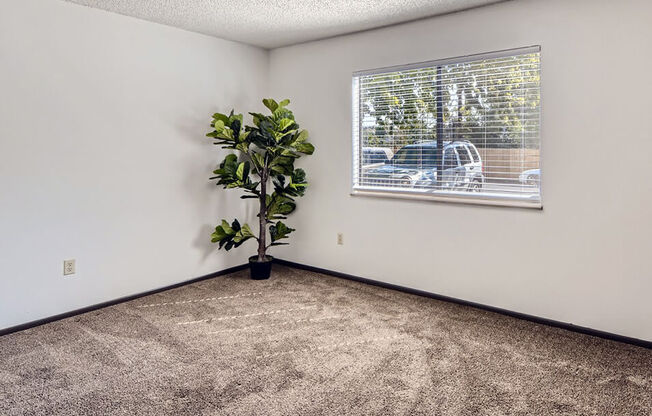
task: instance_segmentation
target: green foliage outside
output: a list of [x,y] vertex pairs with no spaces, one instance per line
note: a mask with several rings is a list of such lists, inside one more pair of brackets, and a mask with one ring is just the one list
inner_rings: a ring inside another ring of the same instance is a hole
[[[286,238],[294,230],[282,222],[296,207],[295,198],[303,195],[308,184],[304,170],[294,167],[294,161],[303,154],[309,155],[314,152],[314,146],[307,141],[309,132],[300,129],[294,118],[293,114],[287,107],[289,100],[278,102],[272,99],[264,99],[263,103],[269,110],[271,114],[249,113],[253,118],[253,126],[243,126],[243,114],[214,114],[211,124],[213,130],[206,135],[214,139],[214,144],[230,149],[238,151],[241,157],[233,153],[228,154],[213,173],[211,180],[217,180],[217,185],[223,185],[224,189],[238,188],[244,191],[243,199],[257,199],[259,203],[259,228],[257,237],[248,224],[242,224],[236,219],[230,223],[223,219],[211,236],[211,241],[227,251],[242,244],[251,238],[258,241],[258,254],[257,261],[265,261],[267,249],[272,246],[287,244],[279,241]],[[269,245],[267,240],[269,230]]]
[[[538,148],[538,117],[530,116],[538,112],[540,102],[539,81],[539,53],[492,59],[459,64],[443,65],[441,73],[443,118],[443,140],[469,140],[479,147],[509,148],[514,147]],[[363,146],[393,146],[395,151],[406,144],[437,139],[436,127],[437,67],[365,76],[360,81],[363,128]]]

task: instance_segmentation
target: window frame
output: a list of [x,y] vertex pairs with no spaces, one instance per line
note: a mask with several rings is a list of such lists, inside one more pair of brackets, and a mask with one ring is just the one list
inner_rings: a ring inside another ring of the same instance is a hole
[[[491,195],[465,192],[432,190],[406,190],[394,188],[371,187],[356,185],[356,169],[360,175],[361,167],[360,161],[362,145],[362,124],[360,120],[360,104],[361,94],[357,79],[362,76],[375,75],[390,72],[404,71],[437,66],[441,66],[478,60],[490,59],[535,53],[541,54],[541,45],[514,48],[482,53],[465,55],[449,58],[356,71],[352,73],[352,88],[351,92],[352,102],[352,134],[351,141],[352,145],[351,186],[350,196],[364,196],[397,199],[404,199],[495,206],[543,209],[544,192],[543,181],[544,175],[543,164],[542,115],[542,103],[538,107],[539,125],[538,135],[539,149],[539,199],[533,200],[513,196]],[[539,62],[539,91],[542,92],[542,79],[541,62]],[[468,149],[472,162],[475,162],[473,150]],[[356,144],[356,136],[359,142]]]

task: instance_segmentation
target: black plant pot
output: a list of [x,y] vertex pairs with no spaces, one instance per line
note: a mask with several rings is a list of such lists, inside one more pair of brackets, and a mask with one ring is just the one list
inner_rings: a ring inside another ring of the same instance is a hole
[[261,262],[257,262],[258,256],[253,256],[249,258],[249,263],[250,273],[251,279],[260,280],[269,279],[270,277],[273,260],[273,256],[265,256],[265,261]]

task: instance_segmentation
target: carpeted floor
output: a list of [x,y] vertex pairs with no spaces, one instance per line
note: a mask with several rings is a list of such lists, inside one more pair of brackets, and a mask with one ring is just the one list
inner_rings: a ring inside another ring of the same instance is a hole
[[276,265],[271,281],[249,281],[246,271],[208,280],[9,335],[0,338],[0,415],[511,415],[652,415],[652,350],[599,339],[470,308]]

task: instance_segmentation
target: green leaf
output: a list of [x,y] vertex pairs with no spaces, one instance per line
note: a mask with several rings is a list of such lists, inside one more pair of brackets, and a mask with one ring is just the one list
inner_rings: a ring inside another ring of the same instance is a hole
[[270,99],[263,99],[263,104],[272,112],[274,112],[279,106],[279,105],[274,99],[268,98]]
[[241,131],[241,122],[236,118],[234,118],[230,123],[229,127],[232,132],[232,135],[236,141],[239,140],[239,136]]
[[233,114],[233,112],[232,110],[230,117],[229,115],[228,119],[230,123],[235,123],[233,122],[238,121],[238,124],[241,125],[243,120],[243,115],[241,114]]
[[223,185],[226,189],[241,188],[251,193],[258,194],[256,189],[260,182],[253,182],[249,176],[250,172],[251,164],[249,161],[238,163],[237,156],[233,154],[228,154],[220,165],[220,167],[213,172],[216,176],[210,179],[218,179],[217,185]]
[[234,220],[234,228],[237,231],[232,240],[236,243],[236,247],[243,243],[245,241],[254,236],[248,224],[245,224],[241,226],[237,220]]
[[267,207],[267,217],[270,219],[283,219],[287,215],[291,213],[295,210],[296,206],[292,199],[282,195],[276,192],[274,192],[271,197]]
[[237,247],[249,239],[255,237],[248,224],[240,225],[239,221],[235,219],[230,226],[226,220],[222,220],[221,225],[217,226],[211,237],[211,241],[214,243],[219,243],[219,248],[225,248],[227,251],[234,247]]
[[300,168],[297,168],[293,173],[291,178],[293,183],[305,183],[306,179],[306,174],[304,170]]
[[271,170],[280,174],[285,175],[289,175],[292,170],[292,168],[287,166],[281,165],[277,165],[269,168],[271,169]]
[[294,120],[293,120],[286,118],[282,118],[279,123],[279,127],[278,127],[280,131],[284,131],[285,130],[294,124],[295,124]]
[[226,237],[226,233],[224,231],[221,226],[217,226],[211,236],[211,241],[214,243],[222,240]]
[[296,158],[300,157],[300,154],[297,152],[293,150],[287,149],[283,149],[282,153],[280,154],[283,156],[287,156],[291,157]]
[[289,156],[277,156],[269,163],[269,167],[274,171],[283,174],[290,175],[294,169],[293,168],[294,158]]
[[295,138],[295,143],[300,143],[306,141],[308,138],[308,131],[304,129],[305,130],[301,130],[297,136]]
[[288,234],[289,234],[295,230],[286,226],[285,224],[279,221],[275,224],[270,226],[271,242],[275,242],[281,239],[287,238]]
[[222,121],[223,125],[224,125],[229,121],[229,117],[227,115],[220,113],[215,113],[213,116],[214,121]]
[[226,123],[222,120],[216,120],[213,125],[213,126],[218,133],[225,129]]
[[248,224],[244,224],[241,229],[241,231],[242,235],[250,237],[253,237],[254,235]]
[[289,99],[285,99],[283,100],[279,103],[278,104],[279,107],[285,107],[290,104],[290,100]]
[[286,187],[285,181],[286,177],[283,175],[276,175],[273,179],[274,188],[276,193],[289,199],[292,199],[289,197],[298,197],[303,196],[308,185],[305,172],[301,169],[296,169],[289,176],[289,182]]
[[244,180],[249,180],[248,175],[249,177],[250,169],[250,165],[249,161],[245,161],[244,164],[244,169],[243,176]]
[[[234,154],[228,154],[220,165],[220,169],[219,170],[226,172],[228,172],[234,169],[235,169],[235,165],[237,162],[237,156]],[[218,171],[213,172],[217,174],[218,174]]]
[[242,143],[238,143],[235,147],[235,149],[240,151],[244,153],[247,153],[249,149],[248,148],[248,143],[244,142],[240,142]]
[[299,143],[295,146],[296,150],[302,153],[309,155],[313,154],[315,149],[313,145],[309,143],[305,142],[301,142],[303,143]]
[[233,130],[227,127],[225,127],[220,130],[218,130],[218,138],[220,138],[231,141],[235,138],[234,137]]
[[261,153],[253,152],[251,155],[252,160],[256,166],[257,170],[261,170],[264,166],[264,157]]
[[234,235],[235,233],[235,231],[231,228],[226,220],[222,220],[221,227],[227,235]]
[[306,142],[308,135],[307,130],[302,130],[297,134],[296,134],[289,140],[284,140],[283,143],[286,143],[287,146],[294,151],[301,153],[308,154],[312,154],[314,151],[314,146],[311,144]]
[[251,112],[249,114],[252,116],[254,124],[257,126],[259,126],[261,121],[266,120],[267,118],[267,116],[263,115],[264,114]]

